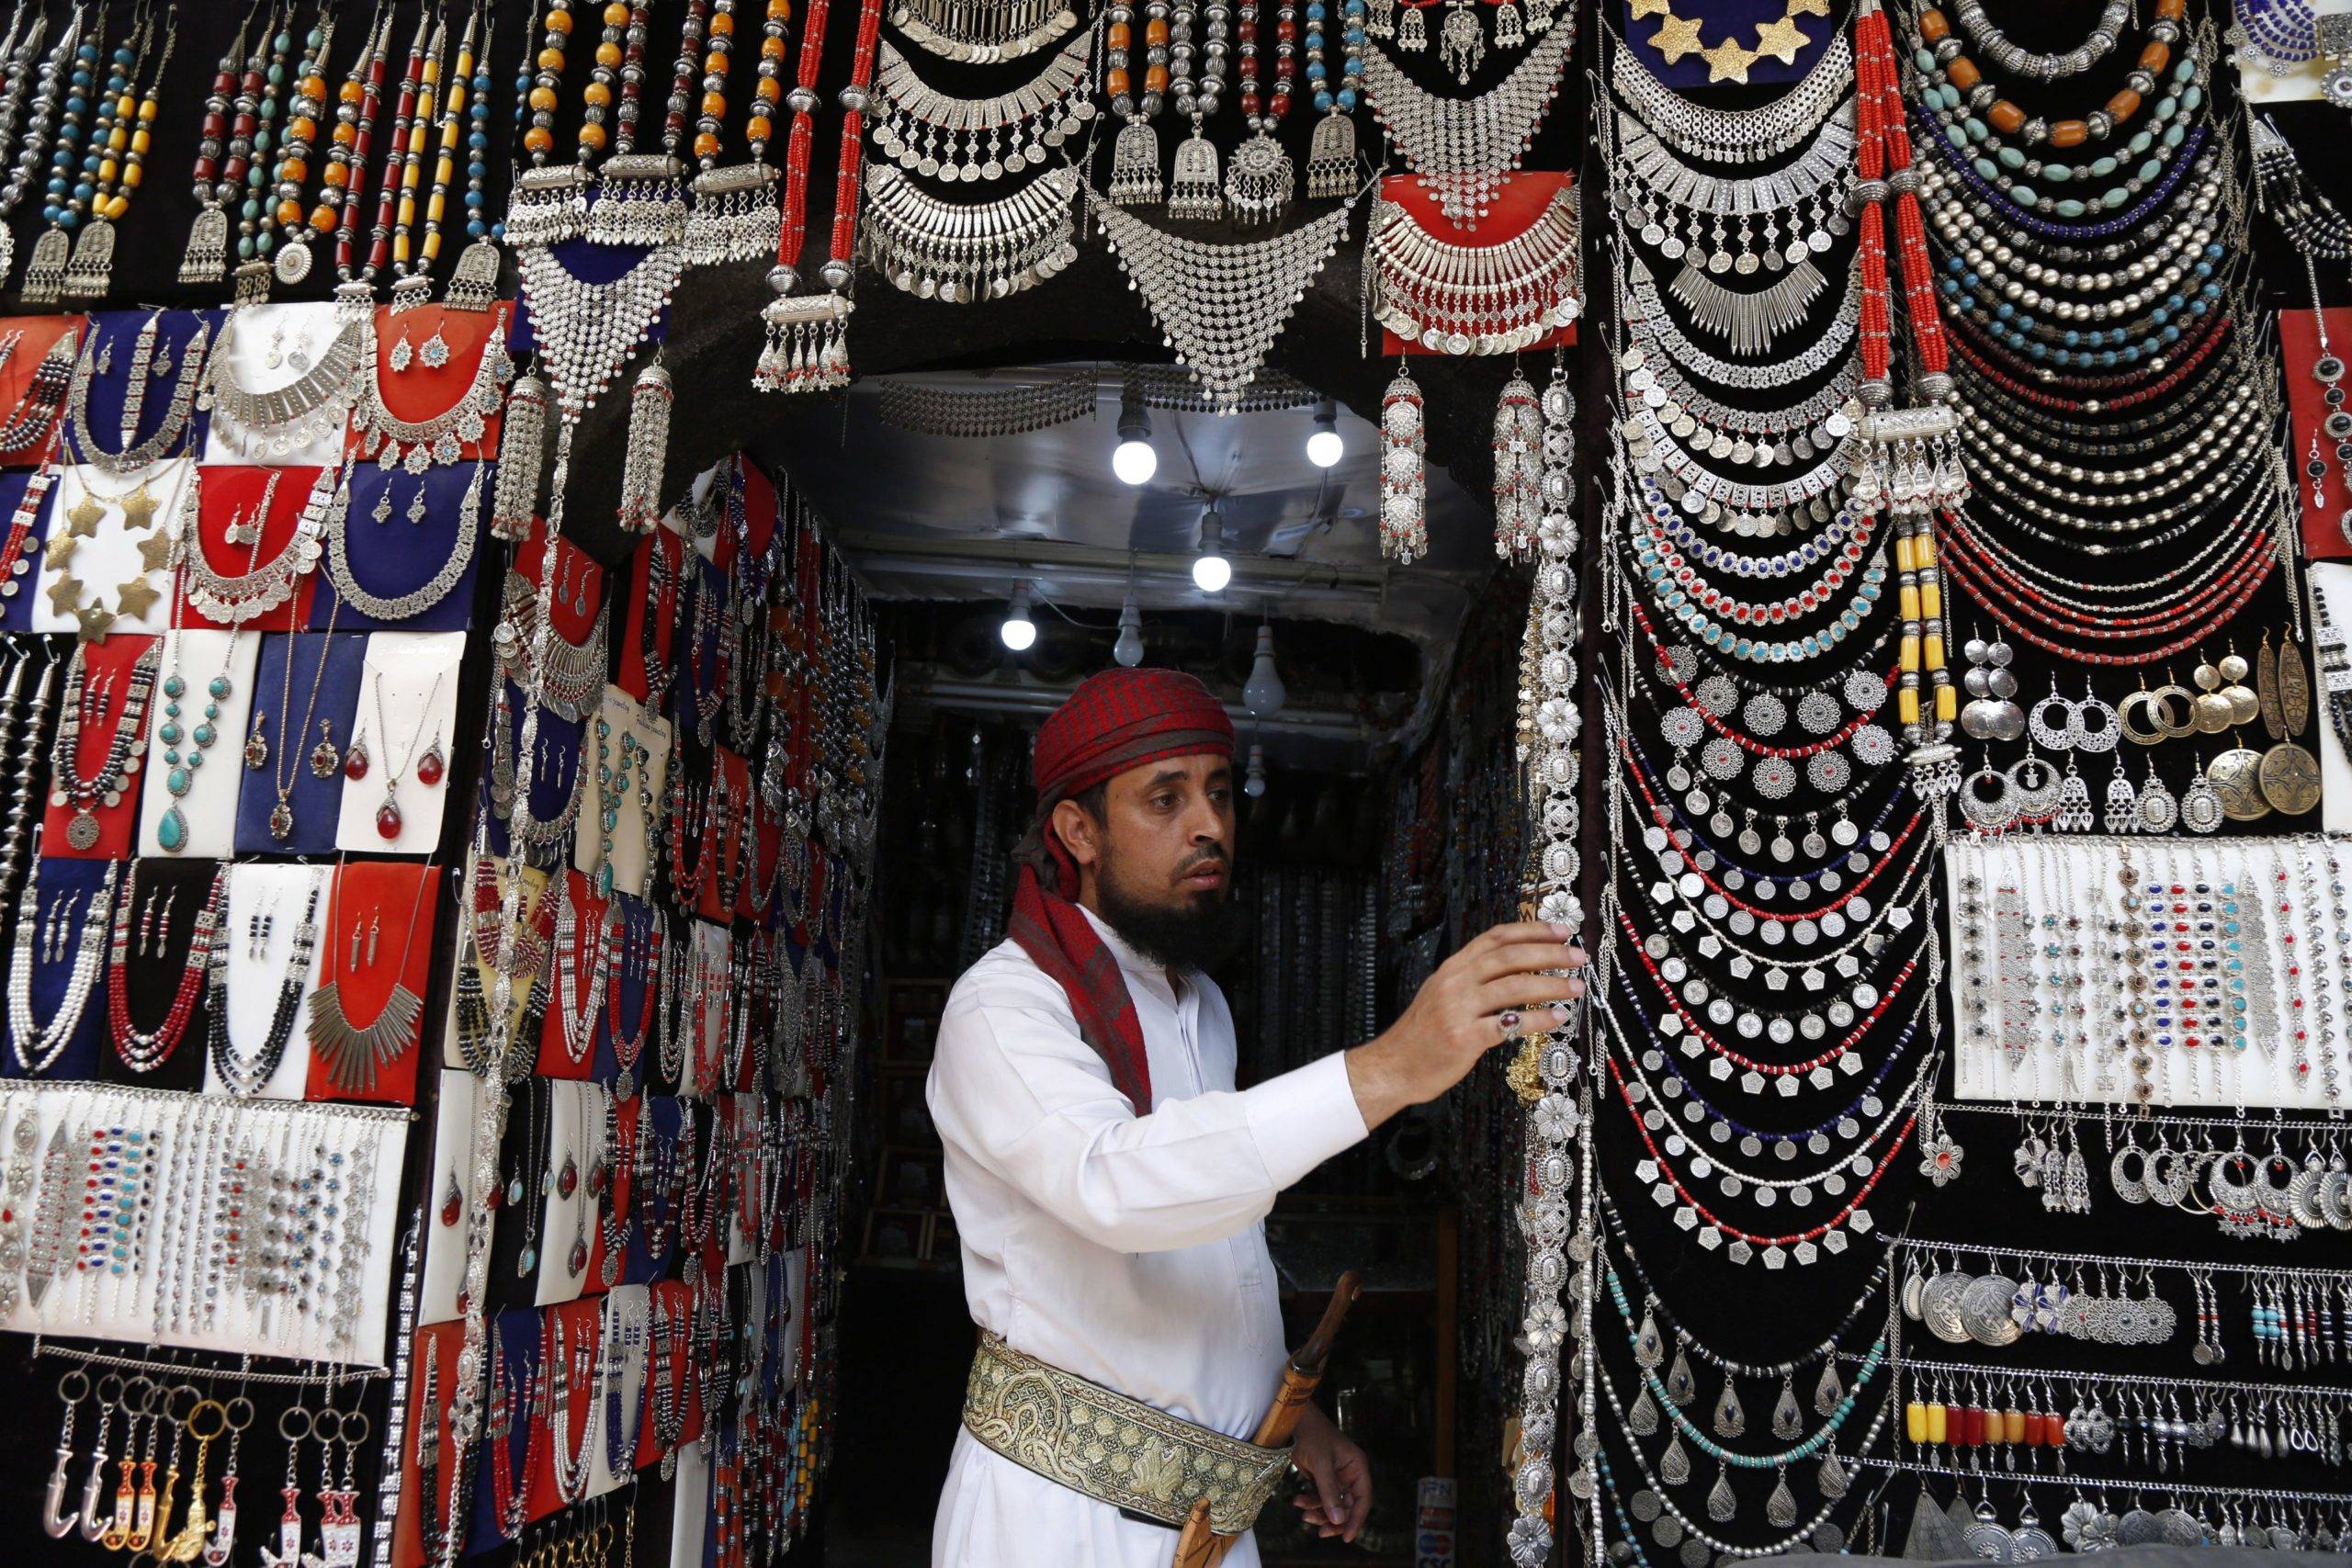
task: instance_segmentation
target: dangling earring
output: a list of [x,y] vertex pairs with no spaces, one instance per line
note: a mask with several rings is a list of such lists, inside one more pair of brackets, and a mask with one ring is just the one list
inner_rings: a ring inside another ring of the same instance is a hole
[[388,363],[395,374],[405,374],[410,368],[415,355],[405,326],[401,334],[388,355]]
[[379,930],[379,914],[371,914],[366,949],[366,963],[371,969],[375,964],[378,954],[378,941]]
[[444,1197],[439,1211],[440,1223],[446,1226],[455,1226],[463,1214],[462,1194],[458,1185],[453,1172],[448,1177]]
[[427,787],[436,786],[446,774],[446,761],[442,749],[441,737],[437,729],[435,735],[414,766],[413,774],[418,783]]
[[435,331],[421,346],[418,352],[418,359],[426,369],[437,370],[447,366],[451,356],[451,351],[437,325]]
[[282,321],[273,329],[269,348],[264,361],[266,368],[274,369],[281,367],[286,358],[284,344],[285,328]]

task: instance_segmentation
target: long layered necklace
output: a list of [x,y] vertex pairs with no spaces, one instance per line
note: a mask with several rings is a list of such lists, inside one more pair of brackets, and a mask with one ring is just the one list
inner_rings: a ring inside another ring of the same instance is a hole
[[104,911],[112,909],[120,862],[108,861],[99,886],[82,900],[81,926],[72,944],[73,964],[55,1010],[46,1022],[37,1022],[31,1010],[36,950],[43,944],[43,933],[56,929],[59,946],[63,947],[62,921],[72,915],[64,894],[52,903],[49,919],[58,926],[45,925],[41,919],[39,884],[40,857],[36,855],[20,896],[11,951],[8,1014],[11,1049],[20,1071],[28,1077],[47,1074],[76,1036],[92,991],[100,981],[107,964],[110,926]]
[[84,853],[96,846],[101,835],[96,811],[119,806],[146,751],[145,709],[158,672],[160,640],[142,650],[130,668],[119,700],[112,705],[112,730],[96,771],[85,776],[81,766],[83,728],[96,725],[108,705],[101,698],[92,702],[87,684],[87,643],[78,643],[69,667],[63,699],[63,711],[52,755],[51,805],[74,812],[67,828],[68,843]]
[[[107,978],[109,1031],[119,1057],[132,1073],[147,1074],[159,1069],[175,1054],[205,991],[221,915],[229,868],[225,864],[215,871],[205,903],[198,912],[178,981],[163,1022],[152,1031],[138,1028],[130,1018],[128,960],[130,952],[133,906],[139,902],[136,868],[113,909]],[[142,927],[142,950],[147,943]]]
[[[91,385],[111,361],[113,339],[104,341],[94,324],[82,333],[82,350],[69,394],[65,449],[70,458],[118,478],[140,472],[177,453],[193,428],[191,418],[205,373],[210,326],[199,319],[175,358],[162,334],[163,312],[152,312],[135,334],[121,405],[119,448],[111,452],[99,446],[88,408]],[[155,428],[144,438],[138,437],[151,381],[168,378],[174,378],[168,404]]]

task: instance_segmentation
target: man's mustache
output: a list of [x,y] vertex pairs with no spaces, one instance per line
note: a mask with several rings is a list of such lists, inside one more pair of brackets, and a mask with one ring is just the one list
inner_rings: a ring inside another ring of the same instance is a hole
[[1188,875],[1204,864],[1213,863],[1229,865],[1229,855],[1221,846],[1211,845],[1198,852],[1180,864],[1176,876],[1180,880]]

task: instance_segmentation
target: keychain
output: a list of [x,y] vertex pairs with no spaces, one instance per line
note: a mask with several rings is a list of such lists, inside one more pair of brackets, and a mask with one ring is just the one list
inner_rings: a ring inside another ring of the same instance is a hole
[[288,1443],[286,1479],[279,1492],[285,1503],[278,1529],[278,1548],[275,1552],[265,1545],[261,1554],[267,1568],[300,1568],[302,1558],[302,1527],[300,1510],[299,1455],[300,1443],[312,1433],[316,1426],[306,1406],[298,1403],[281,1414],[277,1425],[279,1434]]
[[[163,1462],[164,1480],[160,1490],[151,1490],[147,1483],[154,1464],[147,1464],[141,1482],[139,1529],[130,1550],[159,1556],[174,1534],[171,1526],[175,1493],[181,1472],[179,1459],[185,1426],[203,1396],[192,1384],[182,1383],[166,1389],[161,1406],[159,1422],[168,1433],[168,1444]],[[184,1394],[187,1402],[185,1411],[175,1408]]]
[[200,1398],[183,1421],[184,1429],[196,1443],[187,1510],[179,1529],[154,1551],[158,1561],[179,1563],[193,1562],[205,1551],[213,1527],[206,1512],[206,1470],[210,1444],[227,1431],[226,1407],[218,1400]]
[[[127,1389],[123,1380],[117,1372],[105,1374],[98,1382],[99,1425],[90,1467],[83,1488],[79,1518],[81,1534],[85,1540],[98,1541],[107,1529],[107,1519],[99,1508],[104,1495],[105,1473],[108,1459],[107,1449],[107,1434],[115,1410],[122,1403]],[[129,1431],[126,1424],[126,1443]]]
[[229,1450],[222,1479],[222,1496],[216,1518],[216,1529],[211,1541],[204,1547],[201,1555],[208,1568],[224,1568],[233,1549],[238,1513],[235,1498],[242,1435],[255,1416],[251,1400],[241,1394],[225,1403],[222,1418],[229,1434]]
[[[82,1516],[78,1512],[62,1511],[68,1490],[68,1467],[73,1452],[73,1438],[76,1410],[80,1400],[90,1393],[90,1383],[85,1371],[76,1367],[61,1378],[57,1393],[65,1405],[55,1465],[47,1485],[43,1518],[46,1533],[52,1539],[63,1539],[74,1529]],[[103,1450],[103,1416],[99,1448]]]
[[332,1492],[321,1492],[324,1515],[322,1530],[325,1568],[356,1568],[360,1551],[362,1528],[355,1508],[357,1493],[354,1472],[354,1457],[356,1448],[367,1439],[370,1423],[365,1413],[356,1409],[339,1417],[339,1431],[344,1446],[340,1487]]
[[[137,1495],[131,1477],[147,1449],[141,1442],[141,1421],[149,1422],[147,1431],[151,1436],[155,1403],[164,1391],[143,1374],[136,1376],[125,1387],[125,1407],[128,1418],[124,1451],[119,1461],[113,1515],[99,1540],[109,1551],[124,1551],[130,1541]],[[152,1479],[153,1462],[148,1461],[145,1473]]]

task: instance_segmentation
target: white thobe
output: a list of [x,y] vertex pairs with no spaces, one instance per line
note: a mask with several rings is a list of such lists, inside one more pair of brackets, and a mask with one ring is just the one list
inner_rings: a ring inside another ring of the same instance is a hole
[[[1215,983],[1192,971],[1174,976],[1144,959],[1088,912],[1121,966],[1142,1024],[1154,1104],[1140,1116],[1080,1034],[1065,992],[1010,940],[987,953],[956,983],[942,1020],[926,1097],[944,1148],[944,1183],[959,1235],[968,1307],[974,1321],[1020,1351],[1197,1424],[1247,1439],[1266,1410],[1285,1357],[1276,1281],[1261,1224],[1278,1192],[1367,1134],[1339,1055],[1237,1092],[1233,1017]],[[1168,1568],[1177,1531],[1131,1517],[995,1454],[960,1428],[933,1531],[933,1568]],[[1225,1560],[1236,1568],[1259,1561],[1247,1538]]]

